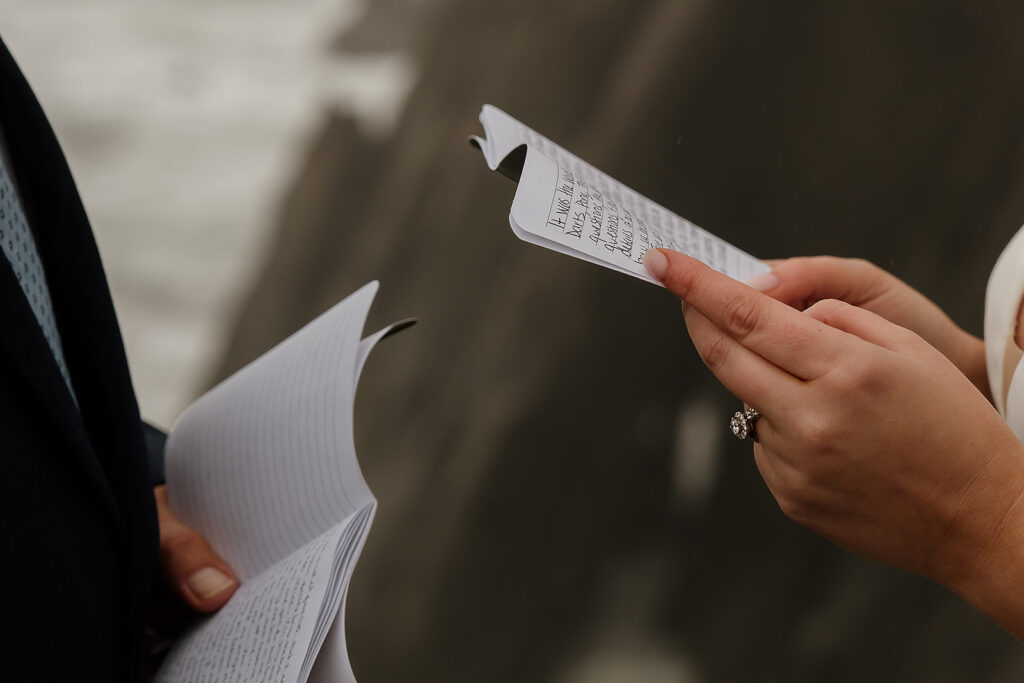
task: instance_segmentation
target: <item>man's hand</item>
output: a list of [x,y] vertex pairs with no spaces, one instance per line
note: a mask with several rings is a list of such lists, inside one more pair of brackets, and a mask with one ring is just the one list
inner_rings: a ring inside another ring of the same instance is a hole
[[774,268],[769,274],[756,276],[750,284],[770,296],[800,310],[806,310],[821,300],[835,299],[869,311],[891,322],[914,332],[942,353],[988,397],[989,393],[983,342],[959,327],[933,302],[894,276],[864,260],[822,256],[792,258],[767,262]]
[[183,523],[171,512],[167,501],[166,486],[162,485],[154,489],[158,517],[160,541],[157,578],[154,583],[147,629],[147,680],[152,680],[165,655],[173,643],[201,614],[215,612],[225,605],[238,587],[238,580],[231,569],[200,534]]
[[226,603],[238,586],[238,581],[231,569],[200,534],[184,524],[170,511],[167,501],[166,486],[161,485],[154,489],[158,515],[160,540],[159,559],[159,571],[172,592],[194,611],[208,613],[216,611]]

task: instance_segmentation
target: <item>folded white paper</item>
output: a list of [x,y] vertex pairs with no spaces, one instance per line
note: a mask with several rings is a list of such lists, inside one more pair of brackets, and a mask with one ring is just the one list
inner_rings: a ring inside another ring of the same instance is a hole
[[643,253],[652,248],[666,248],[682,252],[739,281],[746,281],[756,274],[770,270],[766,264],[650,200],[573,155],[496,107],[485,105],[480,115],[485,137],[473,136],[471,140],[482,152],[489,167],[502,172],[519,182],[510,214],[510,223],[515,234],[523,240],[658,284],[646,271],[642,263]]

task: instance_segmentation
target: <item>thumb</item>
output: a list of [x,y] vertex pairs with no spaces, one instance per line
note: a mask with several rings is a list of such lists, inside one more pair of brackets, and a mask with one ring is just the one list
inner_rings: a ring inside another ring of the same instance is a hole
[[238,580],[228,565],[213,549],[203,536],[183,523],[171,512],[167,502],[166,486],[160,486],[153,490],[157,505],[160,538],[159,559],[159,569],[170,589],[194,610],[207,613],[216,611],[226,603],[238,586]]
[[772,269],[771,273],[755,277],[750,284],[770,296],[797,309],[803,310],[824,299],[837,299],[859,307],[884,292],[888,274],[865,260],[840,258],[829,256],[812,257],[800,257],[768,262]]

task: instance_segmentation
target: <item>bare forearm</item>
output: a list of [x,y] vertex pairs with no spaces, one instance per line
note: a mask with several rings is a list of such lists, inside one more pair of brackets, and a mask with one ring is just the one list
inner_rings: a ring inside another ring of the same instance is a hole
[[993,457],[972,488],[970,499],[949,529],[946,547],[949,554],[941,559],[940,567],[935,578],[1020,640],[1024,641],[1024,449],[1013,437],[999,449],[1009,451],[1012,455],[1007,458]]
[[950,358],[956,365],[991,403],[992,399],[987,370],[984,344],[983,340],[963,331],[965,341],[961,344],[963,351],[959,358]]

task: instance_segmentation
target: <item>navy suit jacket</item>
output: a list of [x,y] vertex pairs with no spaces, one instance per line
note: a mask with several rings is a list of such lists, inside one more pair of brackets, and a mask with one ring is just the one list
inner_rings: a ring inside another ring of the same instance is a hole
[[143,631],[157,547],[157,526],[142,427],[115,314],[91,229],[64,156],[43,112],[6,47],[0,41],[0,118],[15,176],[44,267],[78,407],[74,403],[8,260],[0,258],[0,531],[0,621],[0,677],[5,680],[134,681],[141,679]]

